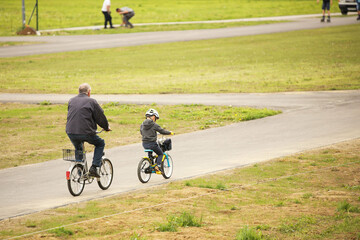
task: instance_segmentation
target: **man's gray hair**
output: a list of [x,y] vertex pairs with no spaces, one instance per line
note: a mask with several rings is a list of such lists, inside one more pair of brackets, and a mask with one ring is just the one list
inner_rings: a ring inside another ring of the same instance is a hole
[[91,89],[91,87],[88,83],[84,83],[80,85],[79,88],[79,93],[83,93],[87,94]]

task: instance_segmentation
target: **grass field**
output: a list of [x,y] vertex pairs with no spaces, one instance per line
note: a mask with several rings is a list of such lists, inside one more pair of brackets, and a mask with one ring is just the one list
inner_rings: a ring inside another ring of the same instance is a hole
[[24,45],[35,44],[42,43],[40,42],[0,42],[0,47],[4,47],[18,45]]
[[360,76],[358,56],[360,49],[360,42],[353,36],[360,35],[360,28],[356,25],[345,26],[274,34],[196,41],[95,50],[0,59],[0,92],[48,93],[76,93],[76,87],[84,82],[88,82],[92,85],[94,93],[114,94],[121,93],[204,93],[310,91],[353,89],[360,89]]
[[[320,13],[321,6],[313,0],[271,0],[273,1],[261,0],[254,1],[248,0],[228,0],[224,1],[212,0],[196,0],[192,1],[182,0],[177,1],[173,0],[168,1],[164,0],[148,0],[128,1],[112,0],[112,15],[114,24],[121,24],[121,17],[115,13],[116,7],[128,6],[134,9],[136,14],[132,21],[136,23],[167,22],[209,20],[230,19],[302,14]],[[80,26],[87,26],[102,25],[105,20],[101,12],[103,0],[87,0],[86,2],[78,0],[53,0],[51,1],[39,1],[39,29],[49,29]],[[14,35],[17,30],[22,26],[22,8],[21,1],[0,0],[0,35]],[[26,0],[26,19],[28,23],[36,0]],[[334,3],[332,11],[339,12],[338,5]],[[35,18],[34,16],[30,25],[34,27],[36,26]]]
[[[261,240],[280,239],[360,239],[360,184],[358,176],[360,169],[360,138],[323,148],[301,153],[264,163],[259,163],[251,166],[193,179],[173,182],[166,185],[94,201],[84,202],[0,222],[0,237],[5,238],[52,228],[57,228],[32,235],[21,239],[134,239],[146,240],[153,239],[257,239]],[[102,218],[109,215],[113,216]]]
[[258,21],[256,22],[243,22],[221,23],[214,23],[190,24],[160,25],[140,26],[136,26],[136,28],[130,29],[123,27],[117,27],[114,29],[108,29],[96,28],[89,30],[64,30],[52,32],[42,32],[41,34],[42,36],[65,35],[82,35],[105,34],[111,34],[128,33],[147,32],[170,31],[194,30],[199,29],[215,29],[220,28],[239,27],[266,24],[282,22],[286,21]]
[[[65,132],[66,119],[67,113],[67,105],[49,105],[45,102],[39,105],[5,104],[0,104],[0,129],[2,136],[0,139],[0,143],[3,147],[0,151],[2,157],[0,163],[0,169],[61,158],[62,148],[73,148]],[[257,109],[223,106],[224,107],[196,105],[188,105],[166,106],[154,105],[150,106],[146,105],[122,105],[115,103],[110,103],[103,106],[106,115],[113,130],[112,132],[100,135],[105,139],[107,148],[133,143],[137,143],[141,142],[141,137],[139,132],[139,128],[144,118],[144,113],[151,107],[155,107],[160,113],[162,117],[159,121],[160,125],[179,134],[202,130],[209,128],[217,127],[242,121],[246,121],[274,115],[281,112],[264,109]],[[87,151],[92,151],[93,147],[87,146]]]

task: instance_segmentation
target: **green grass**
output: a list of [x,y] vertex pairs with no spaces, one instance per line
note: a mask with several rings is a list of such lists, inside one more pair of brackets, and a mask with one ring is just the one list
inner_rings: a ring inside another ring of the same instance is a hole
[[360,28],[356,25],[344,26],[275,34],[196,41],[129,47],[83,51],[76,52],[0,59],[0,92],[53,93],[76,93],[76,87],[84,82],[88,82],[92,85],[94,93],[114,94],[123,93],[208,93],[306,91],[337,90],[360,89],[360,77],[358,55],[360,51],[360,42],[352,36],[360,34]]
[[349,212],[360,213],[360,210],[358,206],[352,206],[349,202],[345,201],[343,201],[339,203],[338,206],[337,210],[340,212]]
[[[194,1],[180,0],[177,1],[173,0],[168,1],[164,0],[146,0],[130,1],[112,0],[112,15],[114,24],[121,24],[121,18],[115,11],[116,7],[128,6],[134,9],[136,14],[133,18],[133,23],[170,22],[186,21],[209,20],[230,19],[273,16],[320,13],[321,6],[313,0],[275,0],[271,1],[263,0],[254,1],[250,0],[228,0],[224,1],[212,0],[198,0]],[[102,25],[104,20],[101,10],[103,0],[88,0],[85,2],[78,0],[53,0],[51,1],[39,1],[39,29],[49,29],[69,27]],[[22,8],[21,1],[0,0],[0,35],[14,35],[20,28],[22,24]],[[31,13],[35,4],[35,0],[26,0],[26,22],[28,23]],[[30,26],[36,27],[35,15],[31,22]],[[340,11],[335,3],[332,8],[333,12]]]
[[63,237],[70,236],[74,234],[73,232],[64,228],[60,228],[53,230],[49,231],[50,233],[54,233],[56,237]]
[[250,227],[246,226],[240,230],[236,236],[236,240],[260,240],[264,239],[263,235],[262,235],[261,231],[259,231],[253,228],[248,228]]
[[[11,167],[54,159],[61,158],[61,149],[66,148],[73,148],[64,130],[66,122],[67,109],[67,105],[49,105],[49,102],[45,101],[37,105],[5,104],[0,104],[0,129],[2,136],[0,139],[0,143],[3,147],[0,152],[3,157],[0,162],[0,168]],[[233,123],[271,116],[281,112],[265,109],[260,109],[244,108],[225,106],[221,107],[198,105],[178,105],[174,106],[146,105],[124,105],[116,103],[103,104],[103,108],[113,131],[102,135],[106,142],[108,148],[116,146],[139,142],[141,141],[139,131],[139,127],[144,118],[144,113],[150,108],[156,108],[160,113],[162,117],[159,121],[160,125],[179,134],[227,125]],[[87,150],[91,151],[93,147],[87,146]]]
[[258,25],[265,24],[277,23],[282,22],[287,22],[285,21],[259,21],[257,22],[243,22],[221,23],[214,23],[192,24],[161,25],[139,26],[134,27],[136,28],[130,29],[122,27],[118,27],[114,29],[110,29],[96,28],[89,30],[64,30],[52,32],[41,32],[41,36],[66,35],[84,35],[105,34],[109,34],[130,33],[147,32],[170,31],[195,30],[198,29],[214,29],[221,28],[238,27]]
[[42,43],[40,42],[0,42],[0,47],[6,47],[11,46],[22,45],[37,44]]
[[177,232],[179,227],[201,227],[202,225],[202,218],[198,219],[193,214],[186,211],[183,211],[181,214],[177,215],[172,214],[167,217],[168,218],[166,223],[159,223],[157,229],[158,231],[163,232]]
[[[360,157],[358,153],[360,138],[321,149],[317,149],[263,163],[197,178],[173,182],[163,186],[129,193],[94,201],[79,203],[26,216],[0,221],[0,237],[7,238],[57,227],[53,230],[31,235],[30,239],[40,239],[56,237],[75,239],[91,239],[100,237],[110,239],[176,239],[180,237],[184,239],[208,239],[212,240],[239,239],[353,239],[359,238],[360,214],[357,210],[359,206],[359,190],[342,187],[352,184],[360,166]],[[202,188],[197,185],[203,181],[214,187],[220,182],[228,187],[227,191]],[[308,193],[312,193],[312,197],[296,203],[295,201]],[[324,150],[336,160],[332,162],[325,161],[328,156],[323,155]],[[318,160],[323,161],[321,166],[311,166],[310,163]],[[274,205],[279,202],[284,202],[280,209]],[[87,222],[86,220],[101,218]],[[100,218],[111,215],[111,217]]]

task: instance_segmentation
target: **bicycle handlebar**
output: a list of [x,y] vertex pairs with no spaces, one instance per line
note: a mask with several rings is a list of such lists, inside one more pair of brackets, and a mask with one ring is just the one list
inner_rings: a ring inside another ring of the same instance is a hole
[[175,133],[171,131],[173,133],[168,135],[162,134],[157,132],[157,136],[160,137],[158,136],[163,137],[171,136],[175,135]]
[[[96,134],[102,133],[102,132],[107,130],[103,129],[99,130],[101,131],[96,131]],[[111,131],[111,130],[112,129],[108,130]]]

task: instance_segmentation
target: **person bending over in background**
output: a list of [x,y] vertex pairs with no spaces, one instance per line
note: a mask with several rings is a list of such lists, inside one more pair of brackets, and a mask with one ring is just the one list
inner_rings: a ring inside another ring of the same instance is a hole
[[123,7],[121,8],[117,8],[116,11],[121,15],[123,15],[123,22],[125,25],[125,27],[133,28],[133,26],[129,21],[135,14],[133,9],[132,9],[128,7]]

